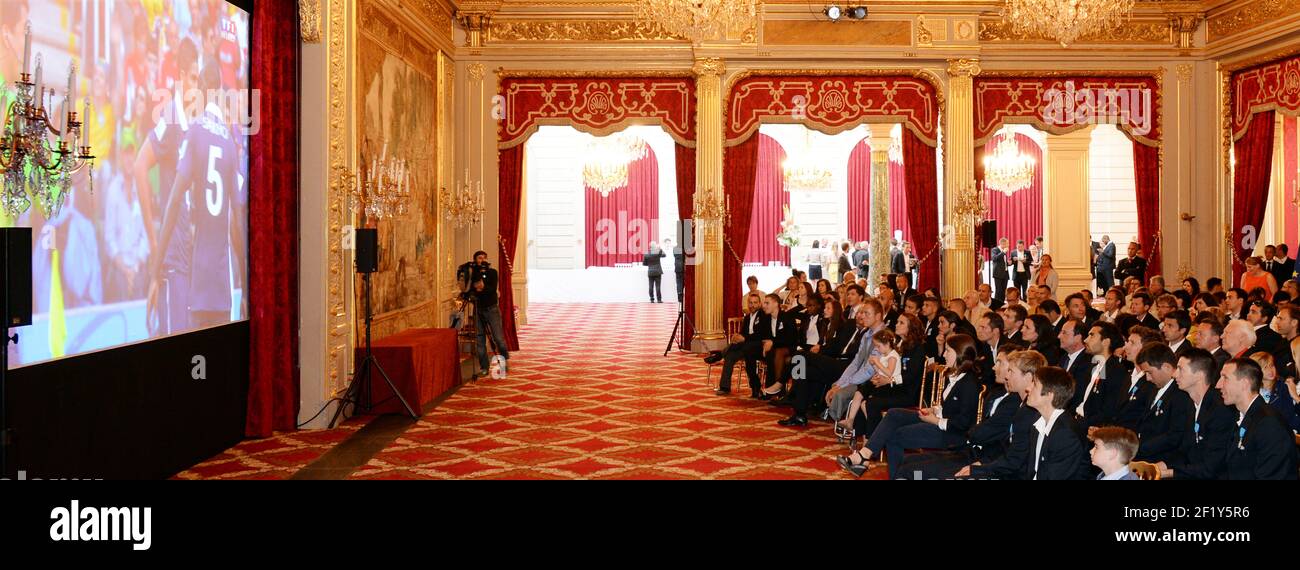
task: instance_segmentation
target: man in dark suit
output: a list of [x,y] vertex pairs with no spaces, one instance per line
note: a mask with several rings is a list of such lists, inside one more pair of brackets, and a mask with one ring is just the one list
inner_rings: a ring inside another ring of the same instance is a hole
[[767,323],[762,340],[762,351],[767,366],[766,383],[763,399],[769,399],[765,396],[784,392],[784,386],[779,384],[785,380],[785,369],[789,357],[798,343],[799,328],[794,310],[782,312],[780,296],[770,293],[764,300],[763,309],[767,317]]
[[1008,263],[1007,254],[1009,253],[1008,244],[1008,239],[1004,237],[999,240],[998,245],[992,248],[990,254],[992,266],[991,274],[994,281],[994,290],[995,298],[1000,305],[1005,299],[1005,292],[1010,275],[1008,271]]
[[1067,319],[1062,313],[1061,307],[1055,300],[1049,299],[1041,300],[1037,308],[1047,317],[1053,328],[1053,333],[1059,334]]
[[1285,256],[1278,257],[1278,247],[1285,247],[1285,244],[1280,246],[1266,245],[1263,259],[1263,269],[1274,277],[1279,288],[1286,280],[1291,278],[1291,271],[1293,271],[1293,265],[1289,270],[1287,266]]
[[650,302],[655,303],[662,303],[662,268],[661,261],[666,255],[656,242],[650,243],[650,251],[643,255],[643,265],[647,267],[647,273],[649,284],[649,290]]
[[1247,319],[1255,329],[1256,341],[1247,354],[1263,351],[1272,354],[1280,370],[1288,363],[1292,361],[1289,343],[1271,327],[1272,321],[1277,311],[1276,306],[1266,301],[1257,299],[1251,302]]
[[912,287],[911,280],[911,274],[906,272],[894,275],[895,288],[898,295],[897,299],[903,302],[919,293],[916,289]]
[[1187,351],[1180,359],[1175,376],[1179,389],[1188,394],[1194,405],[1193,424],[1185,427],[1190,431],[1184,434],[1185,446],[1181,453],[1167,461],[1157,463],[1162,478],[1210,480],[1222,478],[1226,467],[1225,461],[1236,428],[1234,411],[1223,403],[1219,392],[1212,387],[1219,377],[1219,367],[1208,351],[1199,348]]
[[1148,378],[1157,388],[1153,403],[1143,416],[1138,425],[1140,443],[1137,460],[1150,462],[1167,461],[1178,457],[1185,444],[1186,428],[1194,414],[1194,406],[1189,396],[1177,388],[1172,379],[1178,363],[1168,346],[1162,343],[1151,343],[1143,347],[1138,357],[1139,364],[1146,373]]
[[1041,354],[1031,351],[1018,351],[1008,356],[1005,374],[1008,390],[1021,395],[1021,402],[1012,418],[1010,427],[1001,446],[1002,454],[982,453],[971,463],[956,473],[958,477],[974,477],[984,479],[1018,479],[1023,476],[1027,459],[1036,451],[1030,446],[1037,442],[1031,438],[1034,424],[1040,417],[1038,411],[1026,403],[1029,387],[1033,382],[1038,370],[1045,368],[1048,364]]
[[865,270],[869,268],[869,250],[867,242],[858,242],[854,245],[855,249],[852,254],[851,259],[853,270],[859,273],[858,277],[865,278],[869,275]]
[[1218,369],[1232,357],[1222,347],[1222,337],[1224,329],[1221,321],[1212,314],[1208,313],[1203,315],[1198,315],[1195,326],[1197,331],[1196,339],[1197,347],[1207,351],[1215,362],[1216,378]]
[[1021,335],[1021,330],[1024,322],[1029,316],[1028,312],[1023,305],[1015,305],[1013,306],[1006,306],[1001,312],[1005,327],[1005,336],[1007,341],[1026,344]]
[[1078,320],[1082,322],[1084,331],[1089,330],[1096,319],[1091,316],[1089,312],[1090,306],[1083,293],[1072,293],[1065,298],[1065,316]]
[[1147,413],[1158,389],[1155,384],[1148,380],[1144,369],[1137,363],[1142,347],[1150,343],[1163,344],[1163,337],[1159,332],[1145,327],[1136,326],[1129,330],[1123,350],[1125,358],[1125,366],[1128,373],[1126,380],[1126,395],[1113,421],[1114,425],[1127,428],[1137,432],[1142,419]]
[[1088,387],[1091,378],[1093,366],[1092,355],[1087,354],[1084,338],[1085,332],[1081,322],[1073,319],[1069,319],[1064,322],[1058,335],[1061,348],[1064,354],[1061,358],[1060,367],[1068,371],[1074,380],[1075,391],[1067,402],[1068,406],[1064,407],[1067,411],[1073,411],[1082,403],[1084,392]]
[[1128,247],[1128,257],[1118,263],[1115,273],[1115,279],[1122,283],[1128,277],[1134,277],[1138,279],[1140,283],[1146,285],[1146,278],[1147,262],[1141,255],[1141,245],[1136,242],[1131,242]]
[[1097,287],[1104,294],[1110,287],[1114,285],[1114,274],[1116,266],[1116,249],[1114,244],[1108,235],[1103,235],[1101,240],[1100,247],[1096,262],[1096,275]]
[[1093,291],[1086,289],[1080,291],[1080,295],[1084,298],[1085,316],[1086,316],[1085,320],[1089,323],[1094,323],[1100,320],[1102,316],[1102,312],[1093,306],[1094,296]]
[[1088,450],[1084,443],[1086,437],[1065,407],[1074,395],[1074,382],[1070,374],[1063,369],[1049,366],[1039,370],[1028,390],[1028,404],[1038,412],[1040,417],[1034,424],[1029,440],[1034,452],[1027,457],[1024,468],[1024,478],[1031,480],[1064,480],[1085,478],[1088,471]]
[[927,355],[933,357],[937,356],[937,342],[939,314],[942,310],[941,305],[941,301],[937,299],[926,297],[923,302],[922,307],[922,320],[924,324],[925,330],[926,345]]
[[1007,253],[1007,264],[1011,271],[1014,284],[1020,291],[1023,298],[1027,293],[1027,288],[1031,271],[1034,260],[1033,255],[1025,249],[1025,244],[1024,240],[1017,240],[1016,249]]
[[980,303],[984,304],[989,309],[993,311],[998,311],[1003,307],[1003,302],[993,296],[993,291],[990,285],[986,283],[981,283],[978,287],[978,292]]
[[841,244],[841,251],[839,257],[836,275],[838,279],[842,281],[844,274],[853,270],[855,266],[850,257],[850,252],[851,244],[847,242]]
[[1128,304],[1130,311],[1138,320],[1138,324],[1156,330],[1160,330],[1160,321],[1150,314],[1151,304],[1151,298],[1146,292],[1139,292],[1133,294]]
[[1094,366],[1084,390],[1082,400],[1073,410],[1083,428],[1114,424],[1128,394],[1130,376],[1122,358],[1114,353],[1124,345],[1123,338],[1117,326],[1111,323],[1100,322],[1091,325],[1085,344],[1088,354],[1101,363]]
[[685,273],[685,253],[680,245],[673,246],[671,240],[665,238],[664,243],[665,247],[672,247],[674,262],[674,271],[677,288],[677,298],[679,303],[683,303],[684,297]]
[[907,268],[906,258],[902,249],[895,240],[891,240],[890,263],[890,273],[899,274],[908,273]]
[[[731,378],[736,362],[744,359],[745,369],[751,388],[758,387],[757,363],[763,356],[762,341],[768,324],[762,309],[763,300],[758,294],[750,294],[746,299],[748,312],[742,320],[740,332],[729,339],[731,343],[721,356],[723,364],[717,395],[730,394]],[[757,396],[758,389],[754,389],[754,395]],[[718,355],[712,357],[715,363]]]
[[1237,428],[1228,450],[1227,461],[1227,478],[1234,480],[1297,480],[1297,453],[1293,435],[1273,408],[1260,397],[1259,392],[1263,379],[1262,369],[1251,359],[1235,358],[1224,365],[1218,384],[1225,404],[1233,407],[1238,413]]
[[1287,280],[1295,278],[1295,266],[1296,260],[1289,257],[1289,246],[1285,243],[1277,244],[1277,255],[1276,260],[1280,269],[1275,275],[1279,288]]
[[882,317],[887,328],[893,330],[899,317],[900,312],[896,305],[895,293],[893,289],[883,287],[878,290],[877,299],[881,304],[884,312]]
[[1246,319],[1249,309],[1247,305],[1248,293],[1241,288],[1235,287],[1227,291],[1222,305],[1225,313],[1225,323],[1234,320],[1239,320]]
[[1161,331],[1165,340],[1169,345],[1176,358],[1180,357],[1193,348],[1192,343],[1187,340],[1191,325],[1191,320],[1187,311],[1179,309],[1166,314],[1161,324]]
[[1003,333],[1003,319],[996,312],[988,311],[978,318],[976,325],[976,346],[981,374],[981,384],[992,390],[997,385],[994,366],[999,346],[1006,342]]

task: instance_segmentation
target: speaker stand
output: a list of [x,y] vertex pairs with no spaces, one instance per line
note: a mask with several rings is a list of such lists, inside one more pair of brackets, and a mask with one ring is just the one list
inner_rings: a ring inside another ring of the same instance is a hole
[[[343,400],[339,405],[328,427],[333,429],[348,406],[351,403],[356,411],[369,412],[376,406],[396,397],[411,418],[418,420],[420,416],[406,400],[379,363],[372,350],[372,324],[373,318],[371,302],[371,273],[362,273],[365,295],[365,356],[357,365],[352,381]],[[394,395],[378,403],[371,402],[371,388],[373,371],[377,371],[384,380]]]

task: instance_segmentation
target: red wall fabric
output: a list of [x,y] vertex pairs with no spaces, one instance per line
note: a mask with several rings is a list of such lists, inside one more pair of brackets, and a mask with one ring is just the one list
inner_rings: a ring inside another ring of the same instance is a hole
[[766,265],[770,262],[777,262],[783,265],[790,265],[790,249],[780,245],[776,240],[783,217],[783,206],[789,206],[789,193],[785,191],[783,176],[783,164],[786,158],[786,153],[780,143],[771,137],[760,133],[757,137],[759,141],[758,156],[755,174],[753,202],[748,234],[747,247],[744,251],[743,259],[747,263],[758,263]]
[[[1243,228],[1250,227],[1254,229],[1251,233],[1257,237],[1259,229],[1262,225],[1267,203],[1271,173],[1274,136],[1274,111],[1263,111],[1253,115],[1243,136],[1234,142],[1235,165],[1233,191],[1233,245],[1237,256],[1244,260],[1254,250],[1243,247]],[[1233,259],[1233,283],[1238,283],[1245,266]]]
[[[1018,191],[1009,197],[1000,192],[990,190],[987,194],[987,204],[989,208],[987,219],[996,220],[998,237],[1007,237],[1013,249],[1017,240],[1023,239],[1027,245],[1031,245],[1037,236],[1043,235],[1043,198],[1042,149],[1032,138],[1020,133],[1013,133],[1014,138],[1021,153],[1031,156],[1035,162],[1035,169],[1033,181],[1029,187]],[[1001,138],[1000,136],[992,139],[983,146],[983,154],[979,156],[978,181],[983,181],[983,158],[992,154]],[[995,247],[997,242],[990,244],[981,244],[981,248]]]
[[498,151],[499,169],[498,185],[499,221],[498,247],[499,261],[497,266],[498,276],[499,303],[506,343],[511,351],[519,350],[518,332],[515,317],[512,284],[512,263],[517,247],[523,179],[524,145],[519,145]]
[[[1159,149],[1133,140],[1135,188],[1139,238],[1148,264],[1146,275],[1149,278],[1156,275],[1162,275],[1162,255],[1163,243],[1156,248],[1157,236],[1160,230],[1159,218],[1160,214],[1160,196]],[[1166,276],[1166,282],[1177,276]]]
[[607,196],[603,196],[595,189],[585,186],[585,251],[586,267],[614,267],[616,263],[641,263],[651,241],[658,241],[659,197],[659,172],[658,161],[652,148],[647,148],[647,155],[628,165],[628,184],[614,190]]
[[[696,153],[694,148],[676,144],[675,149],[675,156],[678,218],[682,220],[690,220],[694,218],[693,205],[694,193],[696,189]],[[694,259],[698,253],[693,234],[693,226],[678,225],[683,228],[675,238],[678,246],[682,248],[685,256],[685,274],[683,300],[683,311],[690,319],[694,319],[695,295]],[[684,337],[688,346],[695,330],[689,324],[694,321],[688,320]],[[692,232],[685,235],[681,232]]]
[[752,136],[739,144],[725,149],[724,178],[724,193],[729,201],[731,210],[723,232],[723,284],[724,290],[723,309],[725,318],[741,316],[741,298],[743,290],[741,261],[737,258],[747,249],[759,148],[759,137]]
[[848,160],[847,185],[848,235],[850,241],[857,242],[868,240],[870,236],[870,214],[871,148],[866,138],[853,147]]
[[[903,152],[908,204],[919,205],[927,204],[938,205],[938,186],[936,166],[936,149],[927,145],[909,129],[903,129]],[[914,251],[918,258],[924,258],[938,242],[939,226],[937,213],[933,207],[914,207],[907,210],[907,218],[914,240]],[[939,255],[935,251],[920,266],[916,289],[921,290],[940,286],[939,271]]]
[[249,192],[249,281],[246,285],[250,311],[250,361],[247,413],[245,432],[248,437],[269,437],[276,431],[295,430],[299,408],[298,343],[298,155],[299,143],[298,80],[299,66],[298,15],[295,3],[259,2],[254,7],[252,36],[251,87],[261,92],[261,129],[250,139]]
[[[1297,183],[1298,171],[1297,151],[1297,118],[1284,116],[1283,149],[1282,158],[1284,166],[1284,188],[1293,193]],[[1300,228],[1297,223],[1297,210],[1293,205],[1288,205],[1285,209],[1285,227],[1284,240],[1289,248],[1288,256],[1295,257],[1300,246]],[[1287,205],[1294,196],[1289,193],[1286,198]]]
[[[889,201],[889,211],[891,231],[890,235],[891,239],[896,231],[901,230],[904,241],[911,243],[913,236],[911,228],[907,221],[908,206],[906,184],[906,169],[902,162],[890,160],[888,171]],[[915,246],[911,253],[916,254]]]

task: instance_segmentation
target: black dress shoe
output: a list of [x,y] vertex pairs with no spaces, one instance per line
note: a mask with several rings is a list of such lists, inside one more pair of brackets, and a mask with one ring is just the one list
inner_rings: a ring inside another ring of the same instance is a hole
[[722,396],[728,395],[731,393],[729,389],[718,389],[715,391],[715,395]]
[[705,363],[712,365],[717,363],[724,359],[723,353],[715,351],[703,359]]
[[803,415],[796,414],[786,419],[778,421],[778,425],[789,427],[803,427],[808,424],[808,420]]

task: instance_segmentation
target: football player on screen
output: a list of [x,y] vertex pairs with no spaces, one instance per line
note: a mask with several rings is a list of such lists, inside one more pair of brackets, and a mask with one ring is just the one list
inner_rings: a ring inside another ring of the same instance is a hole
[[[231,212],[238,187],[237,171],[241,164],[235,139],[238,132],[214,102],[209,102],[203,113],[186,131],[179,163],[164,214],[160,246],[166,249],[177,225],[191,224],[193,235],[190,274],[194,276],[188,292],[190,320],[193,327],[204,327],[230,322],[232,305],[231,250],[244,251],[244,239]],[[210,61],[203,67],[200,83],[205,91],[220,89],[221,78],[219,66]],[[150,270],[151,281],[149,300],[150,307],[156,304],[157,293],[163,279],[161,261],[155,255]],[[246,267],[239,263],[240,283],[247,283]],[[186,213],[183,203],[187,192],[191,209]],[[247,313],[241,305],[241,314]]]
[[[194,42],[187,38],[182,40],[176,52],[176,75],[173,79],[169,99],[155,102],[164,105],[155,125],[141,145],[133,166],[136,197],[140,205],[150,247],[150,268],[161,262],[162,280],[158,291],[150,290],[146,322],[150,336],[170,334],[190,329],[189,304],[192,228],[189,222],[188,204],[181,202],[179,214],[185,223],[178,224],[173,235],[170,230],[160,238],[155,225],[172,197],[168,192],[172,189],[184,140],[190,127],[184,108],[184,98],[187,90],[197,88],[198,79],[197,52]],[[149,185],[149,172],[154,166],[158,167],[159,190],[156,203]]]

